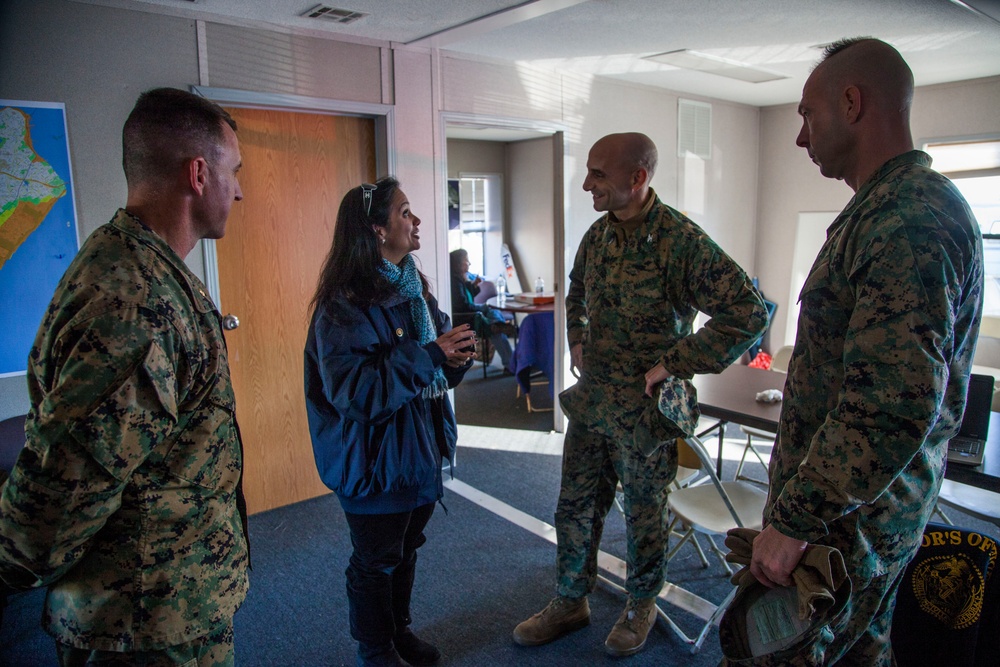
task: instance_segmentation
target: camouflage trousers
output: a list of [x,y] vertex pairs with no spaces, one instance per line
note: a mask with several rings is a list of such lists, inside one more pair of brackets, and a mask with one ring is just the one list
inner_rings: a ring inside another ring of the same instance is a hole
[[647,458],[634,447],[630,438],[615,439],[590,431],[571,419],[564,441],[561,488],[555,516],[558,544],[557,553],[558,595],[576,598],[586,595],[595,588],[597,577],[597,557],[606,517],[614,502],[617,484],[621,483],[627,534],[627,573],[625,588],[633,597],[654,597],[660,592],[666,577],[666,555],[669,535],[666,502],[670,485],[676,476],[677,450],[673,441],[661,447]]
[[77,648],[58,642],[56,644],[60,667],[233,667],[235,663],[233,626],[231,622],[225,626],[213,632],[185,643],[163,649],[125,653]]
[[794,659],[785,656],[779,660],[770,659],[766,657],[733,661],[724,659],[719,667],[734,667],[748,665],[756,667],[822,667],[835,665],[839,667],[895,667],[896,663],[891,649],[890,634],[897,590],[908,563],[904,562],[892,572],[866,581],[852,578],[852,591],[849,601],[843,610],[824,630],[813,644],[802,649]]

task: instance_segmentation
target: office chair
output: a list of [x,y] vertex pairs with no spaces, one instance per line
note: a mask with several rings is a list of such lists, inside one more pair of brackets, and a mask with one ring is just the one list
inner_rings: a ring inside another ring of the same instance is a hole
[[[6,478],[14,467],[18,456],[26,444],[25,425],[26,415],[18,415],[0,421],[0,472],[0,481]],[[4,608],[6,604],[6,594],[0,585],[0,626],[2,626]]]
[[897,663],[909,667],[979,667],[995,664],[1000,653],[1000,635],[996,632],[1000,619],[1000,574],[997,570],[997,553],[994,538],[966,528],[927,523],[923,543],[901,577],[891,626],[891,644]]

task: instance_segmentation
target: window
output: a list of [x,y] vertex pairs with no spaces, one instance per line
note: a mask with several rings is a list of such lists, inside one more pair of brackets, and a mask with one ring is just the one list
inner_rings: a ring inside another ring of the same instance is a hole
[[458,184],[458,226],[449,225],[448,242],[449,252],[462,247],[468,252],[471,272],[489,280],[495,280],[501,269],[500,258],[502,204],[499,175],[463,176],[453,182]]
[[984,262],[985,268],[984,315],[1000,317],[1000,139],[977,139],[973,140],[936,141],[925,143],[924,148],[934,159],[934,168],[949,177],[967,200],[978,222],[984,238]]

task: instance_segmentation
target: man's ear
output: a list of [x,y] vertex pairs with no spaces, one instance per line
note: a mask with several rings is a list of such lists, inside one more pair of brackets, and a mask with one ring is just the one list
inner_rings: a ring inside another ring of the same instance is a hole
[[187,175],[188,183],[192,190],[199,195],[203,195],[208,179],[208,168],[207,161],[202,157],[198,157],[188,161],[187,166]]
[[850,125],[856,122],[860,119],[862,112],[862,98],[860,89],[856,86],[852,85],[844,89],[841,98],[841,104],[845,119]]
[[632,176],[631,185],[633,189],[641,188],[648,180],[648,172],[644,167],[640,167],[633,171]]

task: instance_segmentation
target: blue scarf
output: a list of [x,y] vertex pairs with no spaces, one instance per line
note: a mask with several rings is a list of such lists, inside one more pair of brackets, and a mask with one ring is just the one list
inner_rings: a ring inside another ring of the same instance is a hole
[[[437,333],[429,308],[423,296],[423,285],[411,254],[407,254],[399,267],[384,258],[379,270],[393,285],[402,297],[408,298],[411,320],[417,331],[419,343],[423,346],[437,339]],[[443,395],[447,390],[447,383],[442,367],[437,367],[431,384],[423,389],[423,397],[434,398]]]

